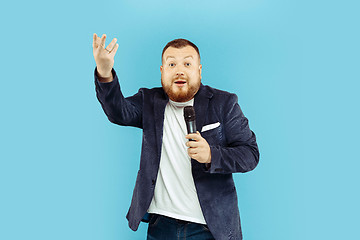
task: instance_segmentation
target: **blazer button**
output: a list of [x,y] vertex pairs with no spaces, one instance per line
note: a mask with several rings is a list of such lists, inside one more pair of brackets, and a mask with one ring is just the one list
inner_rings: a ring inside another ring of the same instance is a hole
[[152,185],[155,185],[155,181],[156,180],[152,179]]

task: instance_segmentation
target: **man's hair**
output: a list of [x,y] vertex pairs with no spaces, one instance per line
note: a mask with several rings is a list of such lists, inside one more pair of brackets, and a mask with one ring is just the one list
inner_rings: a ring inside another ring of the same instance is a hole
[[198,47],[193,43],[188,40],[179,38],[180,39],[177,39],[173,40],[168,43],[167,44],[164,48],[162,52],[162,58],[161,58],[163,61],[163,57],[164,53],[168,47],[181,48],[188,46],[190,46],[194,48],[198,54],[199,56],[199,61],[200,59],[200,55]]

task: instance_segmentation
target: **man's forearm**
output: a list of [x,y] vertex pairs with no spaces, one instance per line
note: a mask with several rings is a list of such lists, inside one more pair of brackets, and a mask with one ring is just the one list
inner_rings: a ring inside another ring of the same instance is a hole
[[118,78],[114,69],[112,69],[112,74],[113,80],[109,83],[104,83],[99,81],[97,72],[94,71],[95,82],[96,90],[96,95],[102,107],[110,122],[120,125],[125,126],[132,126],[142,128],[142,92],[141,90],[136,94],[130,97],[125,98],[122,93],[120,87]]

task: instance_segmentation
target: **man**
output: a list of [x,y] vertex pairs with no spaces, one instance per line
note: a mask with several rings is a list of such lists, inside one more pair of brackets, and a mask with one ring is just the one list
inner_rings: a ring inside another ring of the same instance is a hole
[[[121,92],[118,78],[113,68],[115,55],[118,48],[115,37],[107,47],[105,47],[106,34],[100,38],[94,33],[93,52],[97,67],[94,72],[97,98],[109,120],[115,124],[143,128],[143,134],[140,167],[137,177],[130,208],[126,217],[132,230],[136,231],[141,221],[148,222],[148,239],[242,239],[237,196],[232,173],[252,171],[257,165],[259,160],[259,153],[255,135],[249,128],[248,121],[238,105],[236,95],[201,84],[201,72],[200,55],[197,46],[185,39],[177,39],[170,42],[164,47],[162,55],[161,78],[162,88],[147,89],[142,87],[135,95],[125,98]],[[197,133],[187,134],[183,113],[184,106],[193,106],[195,110]]]

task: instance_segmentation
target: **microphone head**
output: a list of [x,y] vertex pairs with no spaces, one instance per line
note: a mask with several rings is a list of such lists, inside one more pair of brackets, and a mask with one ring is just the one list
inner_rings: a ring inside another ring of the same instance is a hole
[[184,108],[184,116],[185,122],[194,121],[195,121],[196,117],[195,115],[195,111],[193,107],[194,106],[187,106],[185,107]]

